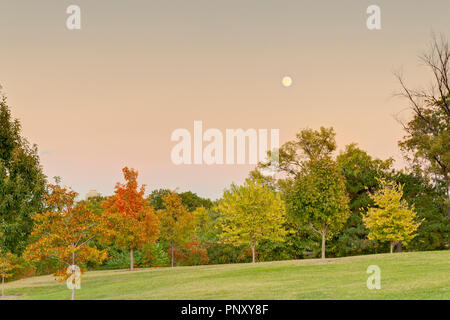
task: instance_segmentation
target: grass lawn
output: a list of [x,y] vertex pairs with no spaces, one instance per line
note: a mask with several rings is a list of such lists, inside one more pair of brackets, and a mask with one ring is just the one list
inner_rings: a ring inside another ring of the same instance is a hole
[[[76,299],[446,299],[450,299],[450,251],[436,251],[371,255],[331,259],[322,262],[317,259],[257,263],[146,269],[142,269],[131,272],[123,270],[87,272],[83,277],[82,288],[76,291]],[[40,276],[7,283],[5,287],[5,293],[11,299],[70,299],[71,293],[64,283],[57,283],[52,276]],[[369,290],[366,286],[367,277],[366,270],[369,265],[378,265],[381,270],[381,290]]]

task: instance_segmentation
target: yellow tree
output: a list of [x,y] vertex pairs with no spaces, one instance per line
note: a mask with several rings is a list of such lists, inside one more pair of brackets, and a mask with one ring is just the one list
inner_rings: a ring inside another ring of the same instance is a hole
[[208,231],[208,230],[211,226],[211,218],[207,209],[203,207],[198,207],[192,212],[193,218],[193,220],[194,232],[196,236],[203,234]]
[[[79,270],[83,272],[83,268],[80,269],[77,265],[81,266],[89,261],[99,263],[106,259],[106,251],[97,249],[97,248],[89,245],[91,241],[105,232],[101,217],[95,214],[84,205],[75,206],[74,201],[77,195],[74,191],[54,185],[50,185],[51,192],[46,201],[47,206],[53,210],[44,213],[36,214],[33,218],[34,225],[31,236],[32,243],[26,249],[23,256],[27,260],[33,262],[49,260],[55,260],[57,264],[57,269],[54,275],[59,277],[59,281],[63,281],[69,278],[73,281],[76,281],[75,271]],[[75,283],[72,282],[72,301],[75,297]]]
[[190,237],[194,230],[194,223],[193,214],[189,212],[182,203],[182,198],[176,193],[171,191],[163,197],[163,203],[164,209],[158,210],[157,214],[161,223],[161,238],[169,244],[171,249],[171,266],[174,267],[174,252],[175,246],[181,245],[190,239]]
[[374,202],[374,207],[369,208],[368,212],[363,216],[363,220],[367,229],[369,230],[369,239],[373,240],[386,241],[390,241],[390,251],[392,254],[394,245],[397,241],[406,244],[415,237],[415,233],[421,223],[416,221],[416,214],[413,207],[409,208],[407,203],[403,198],[403,186],[394,182],[389,182],[379,178],[381,188],[370,196]]
[[13,272],[14,270],[19,268],[18,259],[15,255],[9,252],[5,251],[0,248],[0,275],[2,279],[2,297],[4,297],[4,285],[5,279],[9,278],[13,276]]
[[122,171],[127,184],[116,183],[115,194],[103,202],[101,206],[105,209],[104,216],[111,233],[108,238],[118,245],[130,251],[130,270],[134,269],[134,250],[138,249],[142,246],[158,239],[160,222],[148,200],[145,196],[145,185],[142,185],[139,189],[137,180],[138,174],[136,170],[125,167]]
[[252,253],[252,263],[256,260],[255,253],[255,249],[260,241],[264,240],[273,241],[284,241],[284,236],[289,232],[283,227],[286,221],[285,216],[285,204],[281,199],[279,193],[274,192],[270,187],[261,184],[254,179],[246,179],[244,186],[237,186],[233,184],[230,189],[225,191],[223,197],[218,204],[217,209],[223,216],[221,220],[221,226],[222,232],[219,236],[223,243],[229,243],[237,246],[245,244],[250,246]]

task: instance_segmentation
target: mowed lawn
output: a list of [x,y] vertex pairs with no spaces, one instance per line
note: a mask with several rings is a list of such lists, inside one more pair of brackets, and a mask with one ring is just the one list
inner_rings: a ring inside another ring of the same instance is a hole
[[[446,251],[385,254],[328,259],[324,263],[318,259],[240,264],[147,269],[142,269],[131,272],[124,270],[86,272],[83,276],[82,288],[76,291],[76,299],[450,299],[450,252]],[[64,283],[57,283],[52,276],[40,276],[7,283],[5,293],[11,299],[70,299],[71,292]],[[367,277],[366,268],[371,265],[378,265],[381,270],[381,290],[369,290],[366,285]]]

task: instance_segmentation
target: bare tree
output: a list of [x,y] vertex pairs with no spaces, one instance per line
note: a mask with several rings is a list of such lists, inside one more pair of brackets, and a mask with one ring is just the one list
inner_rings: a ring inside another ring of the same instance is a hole
[[406,158],[412,162],[413,167],[420,168],[421,171],[437,181],[442,181],[445,185],[446,197],[445,201],[448,216],[450,219],[450,204],[449,197],[450,177],[449,172],[450,160],[450,51],[448,39],[443,35],[437,36],[433,34],[430,46],[427,52],[420,56],[421,62],[431,71],[432,77],[431,84],[426,88],[412,89],[407,86],[403,77],[399,72],[395,74],[401,86],[401,91],[398,95],[407,100],[409,109],[414,113],[411,121],[407,122],[400,121],[406,133],[399,145],[405,153]]

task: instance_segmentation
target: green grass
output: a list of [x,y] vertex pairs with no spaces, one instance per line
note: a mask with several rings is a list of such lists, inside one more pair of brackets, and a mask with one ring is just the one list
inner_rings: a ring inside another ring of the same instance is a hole
[[[440,251],[438,252],[419,252],[371,255],[332,259],[327,259],[324,263],[317,259],[307,260],[299,260],[246,264],[219,265],[167,268],[143,269],[131,272],[123,270],[87,272],[83,277],[82,289],[76,291],[77,299],[450,299],[450,251]],[[52,276],[40,276],[7,283],[5,293],[12,299],[70,299],[71,293],[64,283],[57,283]],[[381,290],[369,290],[366,286],[367,277],[366,270],[369,265],[378,265],[381,270]]]

